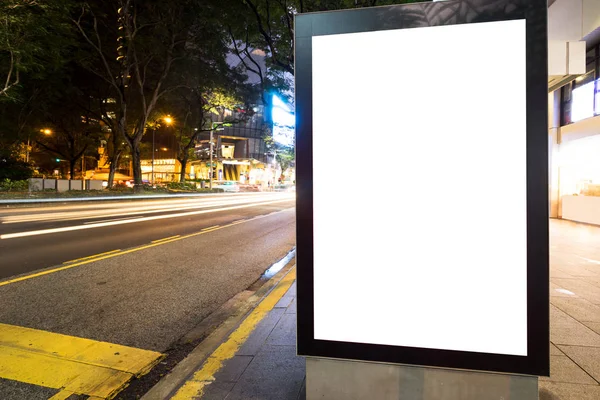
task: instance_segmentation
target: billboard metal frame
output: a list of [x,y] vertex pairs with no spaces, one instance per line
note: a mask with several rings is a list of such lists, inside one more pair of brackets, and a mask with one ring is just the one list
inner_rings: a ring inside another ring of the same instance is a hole
[[[449,0],[442,2],[432,2],[296,15],[295,21],[296,147],[297,205],[297,308],[298,328],[297,347],[299,355],[448,368],[499,372],[543,376],[549,376],[549,272],[548,169],[547,48],[547,0]],[[526,20],[526,116],[527,244],[527,356],[520,356],[386,345],[319,340],[314,338],[313,214],[312,93],[312,40],[313,36],[488,22],[510,21]]]

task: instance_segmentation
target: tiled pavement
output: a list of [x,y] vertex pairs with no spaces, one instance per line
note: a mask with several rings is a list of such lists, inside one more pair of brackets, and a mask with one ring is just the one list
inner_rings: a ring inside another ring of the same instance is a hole
[[570,399],[577,400],[600,400],[600,227],[585,225],[562,220],[550,220],[550,302],[551,378],[539,378],[540,400]]
[[[550,294],[551,328],[551,378],[540,378],[539,385],[540,400],[600,400],[600,227],[590,226],[559,220],[550,220],[551,242]],[[305,367],[304,358],[295,356],[295,283],[277,305],[258,326],[233,359],[229,360],[215,376],[215,381],[207,386],[202,399],[211,400],[296,400],[305,398]]]
[[296,356],[296,299],[295,292],[296,284],[294,283],[269,314],[256,328],[252,334],[236,353],[235,357],[227,361],[222,369],[215,376],[215,382],[207,386],[202,397],[203,400],[289,400],[305,399],[305,363],[303,358]]

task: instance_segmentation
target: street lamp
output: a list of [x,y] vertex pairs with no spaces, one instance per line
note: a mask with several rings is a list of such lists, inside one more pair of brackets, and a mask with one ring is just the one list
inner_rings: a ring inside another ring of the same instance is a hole
[[[155,183],[154,178],[154,172],[155,150],[155,137],[156,125],[160,122],[160,118],[156,120],[155,119],[154,124],[155,126],[152,131],[152,163],[151,167],[152,171],[151,173],[152,177],[152,186],[154,187]],[[169,126],[173,124],[174,120],[170,115],[166,115],[168,116],[162,118],[162,119],[168,127]]]
[[[30,140],[30,133],[28,133],[27,139],[26,158],[26,162],[29,162],[30,158],[30,149],[31,145]],[[41,133],[46,135],[50,135],[52,134],[52,130],[47,128],[45,128],[40,130]]]

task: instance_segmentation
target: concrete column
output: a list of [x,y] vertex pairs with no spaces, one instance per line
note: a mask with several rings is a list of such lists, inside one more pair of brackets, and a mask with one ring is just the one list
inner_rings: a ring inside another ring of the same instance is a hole
[[306,358],[306,400],[322,399],[333,400],[450,400],[538,400],[538,377],[419,367],[316,358]]
[[551,218],[561,218],[560,189],[559,151],[561,140],[560,133],[560,109],[561,95],[560,89],[549,94],[548,102],[549,118],[548,150],[549,158],[549,209]]

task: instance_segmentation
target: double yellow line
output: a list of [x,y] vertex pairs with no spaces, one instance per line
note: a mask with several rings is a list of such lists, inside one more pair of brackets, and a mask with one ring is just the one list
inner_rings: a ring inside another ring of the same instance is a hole
[[[247,219],[235,221],[224,226],[216,225],[211,227],[205,228],[198,232],[182,236],[178,235],[173,236],[153,241],[149,244],[126,250],[114,250],[65,262],[63,266],[46,270],[12,279],[0,282],[0,287],[11,284],[69,269],[94,262],[115,257],[122,255],[131,253],[157,246],[192,237],[212,232],[229,227],[252,221],[272,215],[262,215]],[[287,211],[282,209],[280,212]]]

